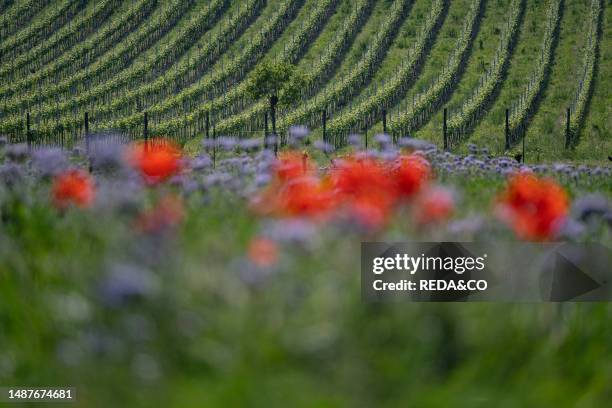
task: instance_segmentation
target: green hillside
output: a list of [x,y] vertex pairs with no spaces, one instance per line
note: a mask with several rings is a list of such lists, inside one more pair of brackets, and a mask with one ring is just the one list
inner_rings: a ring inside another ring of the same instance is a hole
[[[610,9],[603,0],[329,0],[321,1],[307,0],[134,0],[129,2],[66,0],[3,2],[0,9],[0,132],[15,141],[26,141],[28,113],[32,142],[71,144],[83,137],[86,111],[90,131],[117,130],[128,132],[134,139],[142,136],[145,111],[148,116],[148,132],[174,138],[196,150],[205,132],[205,117],[218,134],[263,138],[267,101],[253,99],[245,87],[253,70],[265,60],[288,61],[308,78],[298,97],[279,109],[278,122],[280,133],[296,123],[310,126],[315,137],[322,137],[322,110],[327,114],[326,130],[336,145],[343,146],[349,133],[383,133],[383,119],[393,137],[410,136],[429,140],[444,147],[443,112],[447,108],[447,149],[463,152],[469,142],[488,147],[496,154],[519,152],[526,137],[526,157],[532,161],[571,160],[601,162],[612,152],[610,130],[610,98],[605,81],[610,75]],[[508,144],[506,140],[505,114],[509,112]],[[567,108],[571,114],[569,132],[567,126]]]

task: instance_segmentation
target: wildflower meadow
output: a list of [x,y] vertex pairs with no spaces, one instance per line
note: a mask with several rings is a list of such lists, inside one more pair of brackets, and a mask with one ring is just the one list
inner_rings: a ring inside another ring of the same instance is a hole
[[362,301],[359,288],[359,245],[361,241],[493,241],[500,246],[517,241],[612,242],[611,167],[562,164],[522,165],[512,158],[491,156],[488,150],[471,146],[469,156],[443,152],[430,143],[406,138],[396,144],[386,135],[377,136],[375,144],[365,151],[361,138],[354,136],[351,147],[338,152],[324,143],[309,144],[307,128],[294,127],[288,136],[288,146],[276,154],[259,143],[228,137],[204,143],[198,155],[187,155],[171,141],[160,139],[125,144],[109,143],[108,135],[92,135],[88,152],[79,146],[71,151],[54,148],[30,149],[25,145],[1,145],[0,312],[2,324],[0,370],[1,383],[68,385],[78,390],[77,406],[216,406],[253,405],[344,406],[399,405],[438,406],[460,399],[466,407],[494,400],[509,406],[604,406],[609,397],[609,307],[605,304],[502,304],[434,303],[372,304]]

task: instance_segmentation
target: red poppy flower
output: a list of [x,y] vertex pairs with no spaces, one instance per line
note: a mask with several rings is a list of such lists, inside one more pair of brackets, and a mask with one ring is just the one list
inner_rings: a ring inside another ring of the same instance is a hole
[[86,208],[92,206],[95,196],[95,188],[93,179],[89,174],[81,170],[73,169],[60,174],[54,178],[51,191],[54,205],[59,209],[63,209],[73,204],[81,208]]
[[252,204],[254,209],[261,214],[270,214],[279,216],[300,217],[323,218],[333,210],[336,204],[335,194],[328,183],[316,177],[308,176],[310,177],[298,177],[283,183],[272,184],[266,191],[255,199]]
[[278,261],[278,245],[273,241],[266,238],[259,237],[254,239],[249,243],[248,252],[248,257],[251,262],[260,267],[264,268],[273,266]]
[[135,168],[139,170],[147,182],[153,184],[158,183],[172,176],[181,170],[182,165],[181,160],[181,150],[174,144],[168,141],[157,139],[147,142],[140,142],[136,143],[129,148],[127,155],[128,162]]
[[445,221],[453,214],[455,207],[455,201],[452,191],[443,187],[436,186],[438,187],[431,187],[426,189],[416,197],[414,208],[414,215],[416,223],[421,225],[435,223]]
[[378,197],[374,195],[365,195],[354,199],[349,202],[348,207],[351,215],[363,226],[372,229],[378,229],[384,226],[388,220],[392,210],[391,204],[386,197]]
[[280,154],[274,165],[274,173],[278,180],[284,182],[295,178],[304,176],[313,173],[313,166],[307,154],[295,151],[288,151]]
[[179,197],[173,195],[169,195],[162,198],[155,207],[141,214],[136,221],[136,229],[139,231],[148,233],[157,232],[177,225],[181,223],[185,214],[183,203]]
[[261,215],[269,215],[295,217],[308,217],[321,218],[328,214],[335,206],[334,194],[331,185],[315,175],[315,168],[305,152],[290,151],[281,153],[274,164],[273,171],[274,177],[271,184],[259,195],[254,198],[251,203],[253,209]]
[[399,193],[403,197],[408,198],[412,197],[424,187],[430,178],[430,166],[428,161],[420,155],[415,154],[401,155],[393,169],[393,175],[394,175]]
[[364,225],[376,228],[382,226],[390,214],[398,198],[398,189],[388,169],[381,162],[368,158],[349,158],[339,162],[332,170],[330,177],[340,199],[347,205],[349,212],[359,220]]
[[569,207],[569,200],[566,192],[553,180],[539,178],[530,173],[519,173],[510,178],[506,188],[498,198],[496,211],[499,217],[510,226],[520,238],[531,240],[547,240],[553,238],[567,216]]
[[313,177],[301,177],[290,181],[281,188],[278,195],[279,203],[278,201],[279,209],[284,215],[293,216],[319,217],[327,214],[335,207],[335,198],[334,193],[330,186],[320,179]]

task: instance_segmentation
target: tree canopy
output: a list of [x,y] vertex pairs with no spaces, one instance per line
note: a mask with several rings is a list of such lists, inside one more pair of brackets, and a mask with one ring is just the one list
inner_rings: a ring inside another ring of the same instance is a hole
[[303,86],[305,81],[303,73],[296,69],[294,65],[285,62],[268,60],[263,62],[254,69],[249,79],[247,87],[248,92],[253,98],[270,97],[276,96],[281,103],[287,103],[299,96],[300,90]]

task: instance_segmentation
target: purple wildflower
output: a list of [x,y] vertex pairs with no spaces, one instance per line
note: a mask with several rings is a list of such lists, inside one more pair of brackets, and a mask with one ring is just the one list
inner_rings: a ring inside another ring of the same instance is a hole
[[604,215],[603,217],[606,222],[607,222],[609,227],[612,228],[612,209],[608,211]]
[[409,148],[415,150],[422,150],[424,151],[429,149],[433,146],[432,145],[431,143],[423,140],[411,138],[401,138],[398,143],[401,147]]
[[387,134],[376,134],[374,137],[375,142],[379,144],[381,149],[385,148],[392,143],[392,138]]
[[264,226],[263,235],[270,238],[275,241],[287,243],[291,244],[304,243],[312,239],[316,234],[316,228],[314,224],[305,220],[294,219],[290,220],[273,221]]
[[200,170],[211,167],[212,165],[212,161],[209,155],[204,153],[205,154],[201,154],[190,161],[190,167],[194,170]]
[[198,183],[194,180],[183,175],[176,175],[169,180],[169,184],[173,185],[180,188],[183,193],[188,195],[198,190]]
[[209,149],[215,148],[218,144],[216,139],[208,138],[210,139],[204,139],[202,142],[202,146],[206,149],[208,150]]
[[484,226],[484,220],[480,217],[475,216],[473,217],[467,218],[455,221],[449,223],[447,227],[448,231],[452,234],[458,235],[467,234],[474,234],[480,231]]
[[561,227],[558,233],[559,237],[564,238],[575,240],[581,237],[586,231],[586,226],[581,222],[575,220],[571,218],[567,218]]
[[322,140],[316,140],[314,143],[314,147],[319,150],[325,153],[333,153],[335,149],[332,145]]
[[1,183],[9,187],[13,187],[18,185],[22,183],[25,175],[22,167],[12,162],[9,162],[4,164],[0,165],[0,183]]
[[150,271],[135,265],[121,264],[117,264],[112,266],[100,285],[99,292],[104,303],[112,307],[120,307],[131,301],[148,297],[157,293],[160,287],[158,279]]
[[28,156],[29,152],[28,146],[23,143],[18,144],[13,144],[8,146],[5,150],[6,157],[11,160],[16,162],[20,162],[25,160]]
[[271,175],[267,174],[260,173],[255,176],[254,183],[257,188],[260,188],[265,186],[269,184],[271,180]]
[[294,140],[299,143],[303,142],[304,140],[310,133],[309,129],[305,126],[291,126],[289,129],[289,134],[292,140]]
[[58,148],[42,148],[44,149],[35,150],[32,155],[32,162],[34,167],[40,172],[43,177],[50,177],[63,171],[68,167],[68,163],[63,151]]
[[361,146],[362,143],[361,136],[356,134],[352,134],[348,136],[348,144],[352,146],[357,148]]
[[118,143],[104,143],[101,141],[96,141],[90,144],[90,162],[93,170],[100,172],[111,173],[111,172],[120,170],[124,168],[123,151],[123,146]]
[[223,136],[218,138],[218,143],[221,148],[225,151],[231,151],[237,147],[238,143],[237,139],[233,137]]
[[268,135],[265,139],[265,147],[266,145],[268,149],[273,149],[274,145],[276,145],[277,144],[279,139],[277,135],[271,134],[272,135]]
[[576,200],[573,206],[573,210],[577,218],[583,221],[585,221],[593,216],[602,216],[612,209],[611,208],[606,197],[600,194],[595,193],[593,194],[589,194]]
[[249,139],[245,139],[240,142],[240,147],[245,150],[248,151],[254,151],[260,148],[261,146],[261,141],[257,139],[251,138]]
[[144,195],[144,189],[140,177],[128,177],[122,180],[108,179],[104,178],[99,180],[98,185],[98,193],[96,203],[96,207],[101,209],[114,210],[130,215],[133,215],[139,212]]
[[218,186],[222,187],[227,185],[227,183],[231,182],[233,178],[230,174],[222,172],[218,172],[209,175],[205,177],[204,182],[204,188],[210,188]]
[[72,156],[75,157],[83,157],[85,153],[85,149],[81,146],[77,146],[72,149]]

